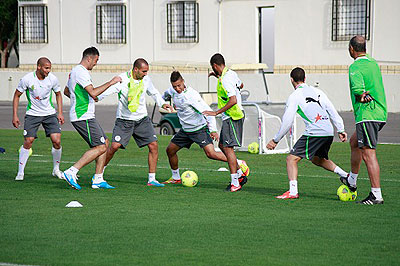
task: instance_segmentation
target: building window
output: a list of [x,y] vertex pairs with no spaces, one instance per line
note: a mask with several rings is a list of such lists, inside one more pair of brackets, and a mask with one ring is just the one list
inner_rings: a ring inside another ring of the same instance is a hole
[[177,2],[167,3],[167,43],[197,43],[199,40],[199,23],[198,4],[194,1],[179,1]]
[[48,43],[48,25],[47,6],[41,5],[33,5],[31,6],[28,5],[24,6],[20,6],[19,9],[20,41],[22,43]]
[[371,0],[332,0],[332,41],[346,41],[350,40],[353,36],[358,35],[363,35],[368,41],[370,38],[370,16]]
[[126,6],[118,4],[119,5],[112,4],[108,5],[96,5],[96,33],[97,43],[114,44],[122,43],[126,43]]

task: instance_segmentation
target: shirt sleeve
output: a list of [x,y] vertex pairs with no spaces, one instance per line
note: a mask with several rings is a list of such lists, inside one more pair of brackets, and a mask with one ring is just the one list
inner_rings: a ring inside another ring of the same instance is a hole
[[[187,99],[189,103],[197,112],[201,113],[205,111],[212,111],[212,110],[205,102],[198,93],[197,91],[192,90],[192,97],[188,97]],[[205,116],[207,123],[210,132],[217,132],[217,129],[215,116]]]
[[53,76],[53,80],[52,84],[53,82],[52,88],[54,92],[60,92],[61,90],[60,84],[58,78],[55,76]]
[[84,88],[90,85],[93,85],[91,78],[88,72],[84,71],[79,71],[76,76],[76,82]]
[[227,73],[223,79],[222,82],[222,84],[227,92],[228,97],[237,96],[236,91],[237,87],[237,83],[241,81],[237,78],[236,78],[237,76],[230,74],[232,73]]
[[160,107],[166,103],[163,99],[160,93],[154,86],[151,80],[149,79],[144,80],[145,84],[144,84],[146,87],[146,91],[149,96],[153,98],[153,99],[159,107]]
[[19,81],[16,91],[17,90],[22,93],[26,92],[25,91],[28,87],[26,80],[24,78],[20,78],[22,79]]
[[297,110],[298,106],[294,94],[292,94],[288,99],[287,103],[286,104],[285,112],[282,118],[282,123],[280,128],[277,134],[274,136],[273,141],[277,143],[283,138],[283,136],[287,134],[293,123]]
[[362,75],[359,71],[350,69],[349,73],[349,77],[351,93],[355,95],[360,95],[365,92],[365,85],[364,80]]
[[343,132],[345,131],[344,126],[343,120],[336,110],[332,103],[327,96],[323,93],[321,93],[322,99],[326,109],[327,113],[328,113],[331,120],[339,133]]
[[118,83],[115,84],[111,86],[98,96],[97,97],[99,101],[100,101],[109,96],[113,94],[118,93],[122,90],[122,86],[126,86],[126,84],[123,84],[118,82]]

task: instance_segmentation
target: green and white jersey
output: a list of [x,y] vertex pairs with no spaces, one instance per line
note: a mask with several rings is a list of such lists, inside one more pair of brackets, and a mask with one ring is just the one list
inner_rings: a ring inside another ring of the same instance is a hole
[[319,137],[324,136],[333,136],[334,134],[333,128],[331,121],[333,122],[338,132],[344,132],[344,127],[343,120],[337,112],[333,105],[324,92],[314,87],[309,86],[302,82],[289,97],[286,104],[285,112],[282,118],[282,123],[280,129],[273,139],[275,142],[279,142],[282,138],[288,132],[292,125],[297,112],[302,118],[306,126],[304,134],[302,135]]
[[136,121],[140,120],[148,115],[146,104],[146,94],[154,99],[157,105],[161,107],[165,102],[162,98],[160,93],[154,86],[149,76],[145,76],[142,81],[133,79],[133,82],[136,84],[143,83],[143,90],[139,98],[139,105],[135,112],[131,112],[128,107],[128,95],[130,83],[131,71],[129,71],[118,75],[121,77],[122,81],[111,86],[98,97],[99,100],[101,100],[108,96],[118,92],[118,106],[116,114],[116,117],[122,119]]
[[46,116],[51,115],[56,113],[55,109],[52,102],[52,90],[55,92],[60,92],[60,87],[59,82],[56,76],[50,73],[43,80],[39,80],[36,75],[36,71],[27,74],[21,79],[18,85],[17,90],[22,93],[26,92],[26,96],[28,101],[26,114],[34,116]]
[[[386,122],[387,116],[387,109],[385,93],[380,69],[375,60],[367,55],[356,58],[349,68],[349,74],[350,92],[356,123],[368,121]],[[371,102],[365,103],[360,103],[356,98],[366,91],[368,90],[373,99]]]
[[84,88],[88,86],[93,84],[91,78],[89,71],[82,65],[77,65],[70,72],[68,81],[67,86],[69,88],[71,105],[70,112],[70,118],[71,122],[86,120],[90,119],[95,118],[95,101]]
[[[237,73],[232,70],[228,69],[222,78],[222,84],[224,89],[226,90],[228,98],[233,97],[231,96],[236,96],[237,101],[236,105],[242,110],[243,110],[242,103],[242,101],[239,89],[241,86],[242,82],[239,78],[237,74]],[[225,113],[225,112],[223,113],[222,114],[222,120],[226,120],[227,119],[231,117]]]
[[207,110],[208,111],[213,111],[204,101],[200,95],[197,91],[190,87],[186,87],[184,91],[180,93],[176,92],[176,90],[171,87],[164,93],[171,95],[171,96],[176,108],[178,117],[183,130],[186,132],[193,132],[198,130],[206,126],[208,127],[210,132],[216,132],[217,130],[215,116],[208,116],[206,117],[201,113]]

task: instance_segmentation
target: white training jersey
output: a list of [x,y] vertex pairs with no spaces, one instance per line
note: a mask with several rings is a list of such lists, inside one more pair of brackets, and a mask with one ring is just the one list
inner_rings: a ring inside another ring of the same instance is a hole
[[70,112],[70,118],[71,122],[91,119],[95,117],[95,101],[84,88],[88,86],[93,84],[91,78],[89,71],[82,65],[79,64],[72,69],[69,75],[67,86],[69,88],[70,96],[70,105],[71,103]]
[[296,114],[296,111],[302,118],[306,127],[303,135],[310,136],[333,136],[334,134],[333,127],[330,120],[333,122],[338,132],[344,132],[344,126],[343,121],[324,92],[314,87],[309,86],[304,83],[297,87],[297,88],[289,97],[286,104],[286,108],[282,120],[282,124],[278,132],[273,139],[275,142],[279,142],[286,133],[288,132],[292,125]]
[[210,132],[217,132],[216,121],[214,116],[208,116],[206,117],[201,113],[207,110],[208,112],[213,110],[206,104],[197,91],[190,87],[186,87],[185,90],[180,93],[176,92],[176,90],[171,87],[165,93],[171,95],[173,101],[175,105],[180,123],[184,132],[191,132],[196,131],[206,126],[208,126]]
[[[146,99],[145,94],[150,95],[156,103],[160,107],[166,103],[162,98],[160,93],[154,86],[149,76],[144,76],[143,81],[144,88],[139,100],[139,106],[135,112],[131,112],[128,108],[128,90],[129,92],[128,84],[130,83],[130,79],[131,71],[129,71],[118,75],[121,77],[122,81],[111,86],[98,97],[99,100],[101,100],[108,96],[118,92],[118,106],[116,116],[118,118],[129,120],[137,121],[147,116],[148,114],[146,104]],[[141,80],[134,80],[135,83],[139,83]]]
[[18,85],[17,90],[22,93],[26,92],[27,101],[28,101],[26,114],[34,116],[45,116],[55,114],[56,112],[52,102],[52,90],[55,92],[60,92],[60,85],[58,80],[56,76],[50,73],[43,80],[39,80],[36,75],[36,71],[27,74],[21,79]]
[[[240,90],[242,82],[239,78],[236,72],[230,69],[225,73],[225,74],[222,80],[222,84],[225,89],[227,92],[228,97],[236,96],[237,102],[238,107],[243,111],[241,95],[240,94]],[[227,119],[231,117],[229,116],[224,113],[222,113],[222,120],[226,120]]]

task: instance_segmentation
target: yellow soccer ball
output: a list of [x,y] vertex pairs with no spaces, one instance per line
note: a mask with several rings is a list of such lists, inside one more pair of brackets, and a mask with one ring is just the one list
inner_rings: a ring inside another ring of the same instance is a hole
[[253,142],[249,144],[248,147],[248,152],[254,154],[258,154],[259,152],[259,144],[257,142]]
[[193,171],[186,171],[181,175],[182,185],[188,187],[192,187],[196,186],[198,182],[198,178],[197,174]]
[[337,194],[338,198],[342,201],[355,201],[357,197],[357,191],[353,192],[345,185],[343,183],[337,190]]

